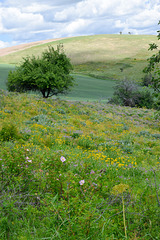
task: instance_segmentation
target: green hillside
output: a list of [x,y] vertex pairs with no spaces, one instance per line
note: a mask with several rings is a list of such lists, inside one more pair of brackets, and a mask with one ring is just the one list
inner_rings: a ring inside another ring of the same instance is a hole
[[[40,45],[35,46],[19,51],[13,53],[5,56],[0,57],[0,63],[13,64],[18,64],[22,59],[24,57],[28,55],[39,55],[45,49],[50,45],[54,46],[56,47],[58,43],[63,43],[66,54],[67,54],[74,66],[74,72],[81,73],[105,79],[121,79],[126,76],[134,80],[139,81],[143,75],[142,70],[146,65],[146,61],[148,57],[152,54],[148,50],[149,43],[157,42],[157,37],[150,35],[96,35],[92,36],[85,36],[69,38],[64,39]],[[122,68],[123,72],[119,69]]]

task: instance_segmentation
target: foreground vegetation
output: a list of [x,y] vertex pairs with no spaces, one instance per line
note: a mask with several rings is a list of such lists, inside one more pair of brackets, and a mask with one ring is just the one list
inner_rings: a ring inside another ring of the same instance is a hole
[[100,239],[104,240],[109,239],[159,239],[160,209],[160,175],[159,171],[160,165],[160,122],[154,110],[140,109],[96,103],[89,103],[64,101],[56,99],[43,99],[38,96],[12,93],[1,91],[0,98],[0,187],[0,239],[26,240],[31,239]]

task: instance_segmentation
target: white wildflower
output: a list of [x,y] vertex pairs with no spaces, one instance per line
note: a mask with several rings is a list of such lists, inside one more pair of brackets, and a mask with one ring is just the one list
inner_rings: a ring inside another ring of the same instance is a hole
[[85,182],[85,180],[82,180],[78,182],[80,183],[78,184],[83,185]]

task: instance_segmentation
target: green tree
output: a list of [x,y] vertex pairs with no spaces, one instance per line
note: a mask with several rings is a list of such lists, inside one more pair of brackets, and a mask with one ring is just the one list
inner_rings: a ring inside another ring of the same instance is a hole
[[[151,56],[148,60],[148,65],[144,70],[145,73],[147,73],[151,74],[152,78],[151,79],[151,86],[154,90],[154,94],[157,99],[157,108],[160,109],[160,50],[158,49],[158,45],[154,43],[148,45],[150,45],[150,46],[148,50],[152,50],[150,51],[156,50],[156,53]],[[157,31],[158,35],[157,36],[158,40],[160,40],[160,30]],[[158,24],[159,26],[160,24],[160,20]]]
[[25,92],[28,91],[36,91],[41,92],[44,98],[50,97],[54,95],[63,94],[67,93],[70,89],[70,87],[74,85],[74,80],[70,73],[71,69],[72,71],[72,66],[69,59],[64,52],[63,45],[58,45],[56,51],[53,47],[49,46],[48,50],[46,50],[42,53],[41,57],[30,56],[23,58],[23,62],[18,66],[17,66],[15,70],[9,72],[7,82],[7,86],[9,91]]

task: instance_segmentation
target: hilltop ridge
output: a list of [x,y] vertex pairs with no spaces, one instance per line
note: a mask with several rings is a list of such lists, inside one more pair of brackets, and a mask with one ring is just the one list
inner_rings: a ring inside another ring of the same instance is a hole
[[27,43],[22,44],[14,46],[4,48],[0,49],[0,57],[3,56],[16,52],[30,48],[34,46],[35,46],[51,42],[56,41],[63,39],[64,38],[59,38],[55,39],[51,39],[38,41]]

